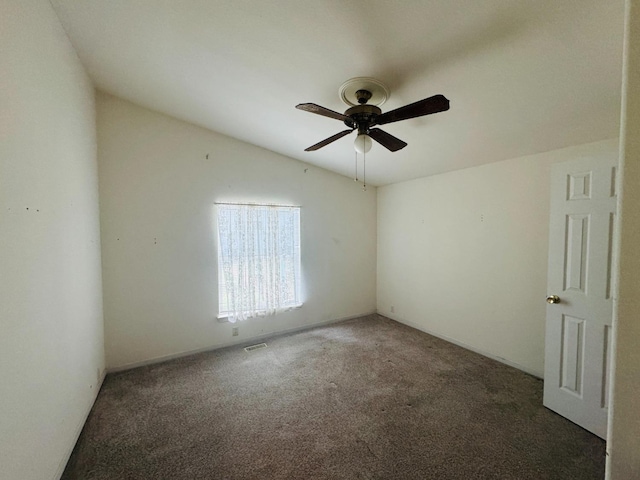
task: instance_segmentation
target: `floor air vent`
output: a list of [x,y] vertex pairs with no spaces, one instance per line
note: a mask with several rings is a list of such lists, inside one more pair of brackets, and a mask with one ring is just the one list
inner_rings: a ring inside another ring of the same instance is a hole
[[268,344],[264,343],[259,343],[261,344],[258,344],[250,346],[244,348],[244,350],[248,352],[259,349],[266,348]]

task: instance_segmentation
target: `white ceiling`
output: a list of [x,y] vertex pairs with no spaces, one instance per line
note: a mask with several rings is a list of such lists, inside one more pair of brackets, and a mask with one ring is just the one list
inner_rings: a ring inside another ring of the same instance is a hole
[[410,144],[395,154],[376,144],[367,156],[367,183],[381,185],[617,136],[619,122],[624,0],[271,0],[51,0],[61,20],[97,88],[146,107],[341,174],[353,176],[353,134],[313,153],[303,149],[345,128],[341,122],[294,109],[297,103],[311,102],[342,112],[347,108],[338,97],[338,87],[349,78],[369,75],[387,84],[392,96],[382,107],[383,112],[440,93],[451,99],[450,111],[383,126],[385,130]]

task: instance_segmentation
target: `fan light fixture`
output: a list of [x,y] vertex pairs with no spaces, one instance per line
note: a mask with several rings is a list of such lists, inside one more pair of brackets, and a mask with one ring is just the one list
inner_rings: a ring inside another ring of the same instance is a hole
[[361,154],[367,153],[371,150],[372,146],[372,140],[370,136],[366,134],[358,134],[354,142],[355,151]]

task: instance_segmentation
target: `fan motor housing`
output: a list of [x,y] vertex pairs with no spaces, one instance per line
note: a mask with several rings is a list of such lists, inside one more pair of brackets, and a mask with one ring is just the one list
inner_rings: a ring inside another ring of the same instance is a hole
[[374,105],[363,104],[352,107],[346,110],[344,115],[350,118],[350,122],[345,121],[344,123],[349,127],[354,127],[358,128],[358,133],[368,133],[369,127],[375,124],[375,120],[381,113],[381,109]]

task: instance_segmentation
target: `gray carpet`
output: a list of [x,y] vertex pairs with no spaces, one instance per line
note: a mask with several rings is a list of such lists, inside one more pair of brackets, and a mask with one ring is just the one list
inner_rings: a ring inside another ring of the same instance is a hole
[[558,479],[601,480],[604,475],[604,442],[542,406],[542,381],[522,372],[377,315],[269,339],[268,348],[250,352],[234,347],[108,375],[65,471],[62,479],[173,479]]

